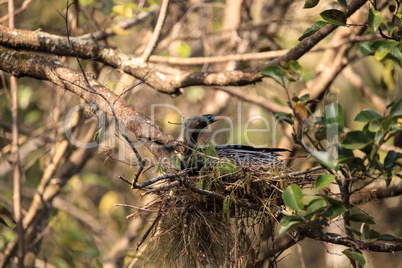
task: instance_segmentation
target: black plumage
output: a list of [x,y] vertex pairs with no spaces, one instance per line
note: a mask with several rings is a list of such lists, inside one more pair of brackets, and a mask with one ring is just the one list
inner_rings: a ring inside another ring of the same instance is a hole
[[[216,146],[216,153],[218,158],[224,158],[231,161],[237,165],[248,166],[258,166],[284,168],[284,161],[278,157],[282,155],[278,152],[288,151],[287,149],[279,148],[257,148],[250,146],[242,145],[238,145],[220,145]],[[197,116],[191,118],[186,121],[184,129],[184,144],[186,147],[183,160],[182,161],[182,169],[192,168],[198,170],[207,163],[216,162],[215,158],[208,158],[201,154],[197,153],[198,149],[197,141],[200,133],[207,126],[217,121],[231,116],[231,114],[227,115],[216,116],[209,114]]]

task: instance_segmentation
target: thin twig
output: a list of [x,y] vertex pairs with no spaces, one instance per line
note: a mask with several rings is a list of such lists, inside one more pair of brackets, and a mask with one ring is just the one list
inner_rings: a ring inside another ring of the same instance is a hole
[[[10,79],[11,86],[12,106],[11,111],[12,109],[12,150],[13,182],[13,197],[14,215],[14,219],[17,224],[18,242],[18,250],[17,254],[18,260],[18,267],[24,267],[25,244],[24,239],[24,232],[22,218],[22,209],[21,198],[22,194],[21,181],[22,173],[20,163],[18,137],[19,137],[18,122],[18,82],[16,76],[11,76]],[[9,0],[8,4],[9,22],[9,26],[12,30],[15,26],[14,17],[14,0]]]
[[[187,66],[192,65],[215,64],[223,63],[231,61],[257,61],[274,59],[282,56],[286,54],[289,50],[283,49],[285,50],[279,50],[259,52],[250,53],[232,54],[219,56],[203,57],[192,57],[186,58],[178,57],[174,57],[155,55],[151,55],[148,62],[157,63],[162,63],[176,65]],[[338,48],[342,46],[346,43],[353,43],[358,42],[369,41],[379,39],[379,37],[369,35],[365,36],[358,36],[348,39],[346,39],[334,44],[330,44],[312,48],[309,52],[320,52],[324,51],[328,49],[334,49]]]
[[136,250],[138,251],[142,243],[143,243],[150,233],[156,226],[160,219],[162,215],[162,211],[164,206],[161,206],[159,212],[157,216],[150,227],[143,236],[141,240],[137,245]]
[[96,41],[103,40],[109,37],[116,35],[116,31],[112,30],[115,29],[127,29],[143,21],[151,15],[152,15],[158,5],[154,5],[156,6],[151,7],[151,10],[144,12],[139,13],[139,14],[132,18],[119,22],[115,25],[113,25],[106,29],[83,35],[75,37],[77,38],[75,39],[84,39],[82,40],[90,39]]
[[[22,3],[21,7],[13,12],[13,16],[14,16],[26,10],[27,6],[29,5],[32,0],[26,0]],[[10,19],[10,14],[11,13],[7,14],[1,18],[0,19],[0,24],[5,22],[6,21],[8,20],[6,19]],[[12,0],[9,0],[8,3],[13,2]]]
[[292,111],[291,109],[285,106],[280,105],[276,103],[266,99],[264,97],[251,94],[248,92],[245,94],[239,90],[235,89],[231,87],[220,87],[216,86],[211,88],[223,91],[229,94],[245,101],[259,105],[263,107],[269,111],[273,113],[283,112],[284,113],[291,113]]
[[165,21],[167,13],[168,6],[169,4],[169,0],[163,0],[161,6],[159,16],[153,33],[151,39],[148,44],[144,52],[141,57],[141,59],[145,62],[147,62],[150,56],[154,50],[156,46],[158,40]]
[[189,170],[185,170],[175,174],[164,174],[153,178],[141,184],[135,184],[134,183],[133,188],[138,189],[151,185],[159,181],[166,179],[170,179],[179,178],[183,175],[189,172]]

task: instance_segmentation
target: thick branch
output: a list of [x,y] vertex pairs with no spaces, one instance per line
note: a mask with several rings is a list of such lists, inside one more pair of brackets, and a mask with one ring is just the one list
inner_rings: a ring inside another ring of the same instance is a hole
[[296,229],[298,233],[304,236],[317,240],[334,244],[341,245],[348,247],[355,247],[362,250],[366,250],[378,252],[393,252],[402,250],[402,243],[396,242],[371,242],[360,240],[353,240],[348,237],[342,236],[338,234],[325,232],[321,230],[305,226],[301,226]]
[[[62,66],[59,61],[45,57],[23,52],[18,52],[0,47],[0,57],[3,59],[0,62],[0,69],[4,71],[19,77],[26,76],[42,80],[47,80],[74,93],[83,99],[88,103],[96,104],[102,110],[111,115],[111,108],[107,102],[97,94],[90,93],[87,89],[81,73],[70,68]],[[126,101],[118,96],[102,85],[97,82],[94,78],[88,76],[89,82],[94,89],[109,100],[109,103],[114,103],[114,109],[118,120],[136,135],[137,139],[141,141],[159,160],[165,157],[170,157],[174,149],[181,150],[174,138],[164,133],[160,127],[154,123],[146,116],[142,114]]]
[[[180,94],[180,88],[196,85],[223,86],[234,86],[252,84],[262,79],[260,72],[264,66],[248,70],[240,71],[240,70],[217,72],[186,72],[178,74],[169,75],[154,71],[151,65],[144,63],[141,59],[127,55],[116,50],[102,47],[91,41],[80,38],[72,38],[75,47],[79,57],[85,59],[95,59],[116,68],[120,68],[125,72],[139,79],[147,77],[146,83],[150,86],[161,92],[176,95]],[[0,45],[17,49],[24,49],[49,53],[64,56],[74,56],[73,52],[67,42],[67,38],[38,31],[12,30],[0,25]],[[329,23],[311,36],[305,39],[293,48],[289,50],[286,54],[270,62],[269,65],[273,65],[278,64],[282,61],[297,60],[306,53],[320,41],[338,27]],[[366,2],[366,0],[359,0],[350,2],[348,16],[352,14]]]
[[[269,65],[276,65],[283,61],[297,60],[311,49],[338,27],[333,24],[327,24],[310,37],[303,40],[296,46],[288,51],[285,55],[270,62]],[[348,8],[347,17],[350,17],[354,13],[362,6],[368,1],[366,0],[355,0],[357,1],[352,1],[348,4]]]
[[[249,84],[260,79],[259,73],[254,73],[239,71],[232,71],[212,73],[204,72],[183,73],[172,75],[167,75],[153,70],[151,65],[147,64],[140,58],[133,57],[113,49],[102,47],[88,39],[76,38],[72,37],[71,40],[79,57],[83,59],[92,59],[100,61],[113,67],[122,69],[125,72],[139,79],[143,79],[146,77],[145,83],[157,90],[164,93],[179,95],[180,93],[179,88],[195,85],[242,85]],[[23,30],[12,29],[0,26],[0,45],[12,48],[51,53],[62,56],[75,56],[69,45],[67,38],[42,32],[35,32]]]

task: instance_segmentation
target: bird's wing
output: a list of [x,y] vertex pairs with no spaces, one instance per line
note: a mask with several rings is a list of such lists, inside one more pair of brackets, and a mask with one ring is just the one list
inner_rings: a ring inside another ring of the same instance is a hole
[[232,159],[237,161],[241,163],[254,164],[260,164],[264,165],[265,164],[280,163],[283,161],[277,157],[282,155],[278,152],[287,151],[289,150],[278,148],[255,148],[250,146],[242,145],[222,145],[220,146],[216,146],[216,150],[218,157],[223,158]]

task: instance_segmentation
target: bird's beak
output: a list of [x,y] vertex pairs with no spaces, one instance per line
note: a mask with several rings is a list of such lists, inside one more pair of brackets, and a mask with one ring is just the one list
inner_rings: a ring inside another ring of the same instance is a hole
[[228,113],[230,114],[223,115],[219,115],[214,117],[215,121],[216,121],[232,116],[236,114],[234,113]]

